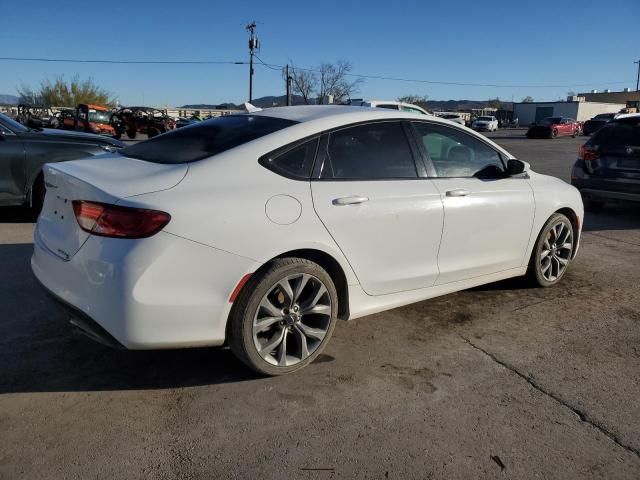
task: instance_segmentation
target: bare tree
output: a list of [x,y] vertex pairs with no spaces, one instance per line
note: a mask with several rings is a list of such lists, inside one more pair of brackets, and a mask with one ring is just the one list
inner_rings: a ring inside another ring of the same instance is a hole
[[345,60],[338,60],[335,64],[327,63],[321,63],[319,70],[319,88],[318,95],[321,100],[326,96],[333,96],[334,102],[341,103],[351,98],[352,94],[358,91],[364,80],[361,78],[356,78],[350,81],[352,67],[351,63]]
[[308,69],[296,67],[290,63],[289,73],[292,78],[292,89],[293,93],[301,96],[306,104],[315,103],[315,98],[321,99],[326,96],[332,95],[335,103],[339,103],[348,100],[359,88],[363,81],[361,78],[349,79],[353,64],[344,60],[340,60],[335,63],[323,63],[316,69]]
[[35,90],[27,86],[23,85],[17,88],[18,93],[20,97],[48,106],[66,106],[73,107],[80,103],[96,104],[103,105],[111,105],[115,104],[115,100],[108,91],[96,85],[91,78],[82,81],[76,74],[70,81],[66,81],[63,76],[58,77],[52,81],[48,79],[41,82],[39,89]]
[[299,95],[302,97],[305,104],[310,104],[311,99],[313,98],[313,93],[317,90],[318,80],[317,75],[312,70],[296,67],[292,63],[289,68],[289,74],[292,79],[292,93]]

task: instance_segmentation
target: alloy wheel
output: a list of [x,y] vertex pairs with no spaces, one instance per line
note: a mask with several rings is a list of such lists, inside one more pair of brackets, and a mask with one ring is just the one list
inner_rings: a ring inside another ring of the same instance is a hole
[[573,248],[573,236],[572,229],[565,221],[560,221],[549,228],[545,236],[540,255],[539,266],[541,274],[547,281],[552,282],[561,277],[566,269],[571,259]]
[[321,344],[331,325],[332,304],[328,290],[324,283],[315,276],[305,273],[299,273],[285,276],[269,289],[260,302],[253,319],[253,339],[256,350],[263,359],[273,365],[283,367],[295,365],[310,356]]

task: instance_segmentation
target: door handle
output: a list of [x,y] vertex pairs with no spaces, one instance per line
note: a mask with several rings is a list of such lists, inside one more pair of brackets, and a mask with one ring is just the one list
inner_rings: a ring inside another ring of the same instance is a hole
[[469,191],[462,189],[455,189],[446,192],[446,196],[449,197],[463,197],[469,195]]
[[369,200],[369,197],[359,196],[351,196],[347,197],[337,198],[332,201],[332,204],[337,206],[352,205],[361,204]]

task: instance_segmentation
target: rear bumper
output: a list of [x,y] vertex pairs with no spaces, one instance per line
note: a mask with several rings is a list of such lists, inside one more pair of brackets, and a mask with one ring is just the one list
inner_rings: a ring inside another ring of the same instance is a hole
[[52,300],[63,310],[67,313],[70,326],[95,341],[111,348],[123,349],[126,348],[111,335],[94,320],[84,313],[66,302],[51,291],[46,287],[37,279],[38,283],[48,296]]
[[637,202],[640,202],[640,193],[635,193],[621,192],[606,190],[600,190],[588,188],[584,188],[580,190],[580,191],[583,196],[590,198],[610,199],[617,200]]
[[228,299],[239,279],[255,268],[255,261],[197,243],[163,232],[147,239],[127,240],[90,236],[80,250],[66,262],[47,249],[36,229],[31,263],[33,272],[40,283],[60,303],[70,310],[76,327],[96,340],[130,349],[176,348],[224,344],[226,324],[231,305]]

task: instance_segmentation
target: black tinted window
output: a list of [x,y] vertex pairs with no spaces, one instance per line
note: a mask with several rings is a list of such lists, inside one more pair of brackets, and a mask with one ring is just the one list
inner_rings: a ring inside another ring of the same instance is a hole
[[318,142],[318,138],[304,142],[296,146],[278,150],[262,157],[259,162],[267,168],[283,176],[296,179],[309,179],[311,176],[311,172]]
[[615,121],[606,124],[597,131],[588,143],[592,145],[609,146],[640,146],[640,121],[636,120],[634,121]]
[[469,177],[488,178],[500,176],[504,173],[504,166],[499,154],[492,148],[476,138],[460,130],[445,126],[417,122],[413,124],[428,154],[439,177]]
[[156,163],[171,164],[186,163],[202,159],[223,152],[240,145],[295,124],[294,121],[264,116],[244,115],[232,115],[219,117],[178,129],[168,133],[121,150],[121,154],[126,156]]
[[394,104],[379,104],[375,106],[378,108],[382,108],[386,109],[399,110],[399,106]]
[[378,179],[413,178],[417,177],[414,160],[403,129],[400,122],[386,122],[363,125],[349,128],[330,133],[322,173],[322,178],[348,179]]

